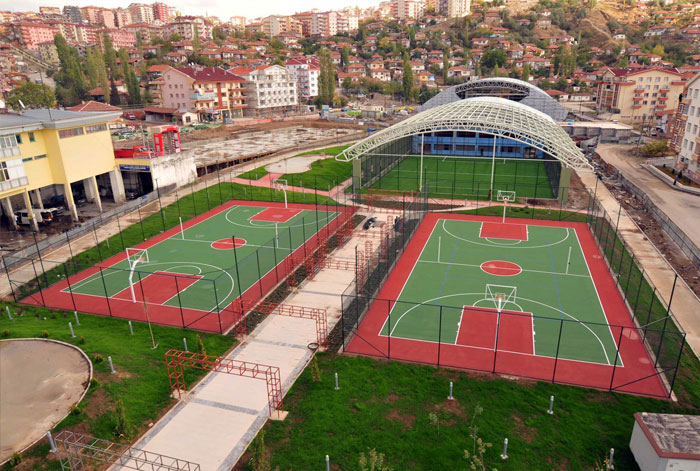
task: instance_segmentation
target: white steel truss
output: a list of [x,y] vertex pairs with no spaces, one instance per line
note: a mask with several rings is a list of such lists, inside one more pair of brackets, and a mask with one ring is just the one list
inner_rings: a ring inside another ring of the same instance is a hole
[[520,142],[540,150],[558,160],[565,166],[578,170],[592,170],[592,167],[570,137],[552,118],[541,112],[525,105],[498,97],[479,97],[456,101],[421,112],[388,128],[381,130],[349,147],[337,156],[336,160],[347,161],[360,158],[371,151],[391,142],[407,137],[441,131],[472,131],[509,139]]

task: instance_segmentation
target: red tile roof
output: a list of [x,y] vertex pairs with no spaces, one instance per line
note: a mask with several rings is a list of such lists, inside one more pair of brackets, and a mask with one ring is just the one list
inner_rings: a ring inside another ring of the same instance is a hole
[[175,69],[185,74],[198,81],[207,82],[222,81],[231,82],[235,81],[240,82],[246,81],[241,77],[236,75],[220,67],[194,67],[189,66],[185,67],[180,67]]
[[90,101],[76,105],[67,109],[68,111],[89,112],[103,112],[122,111],[121,108],[116,107],[108,104],[90,100]]

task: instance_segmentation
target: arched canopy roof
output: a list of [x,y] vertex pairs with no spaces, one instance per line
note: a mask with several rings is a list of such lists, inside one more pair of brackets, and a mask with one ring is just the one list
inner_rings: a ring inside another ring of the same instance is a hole
[[550,117],[543,113],[527,106],[501,98],[489,97],[480,97],[456,101],[421,112],[388,128],[381,130],[351,146],[335,158],[346,161],[358,158],[384,145],[402,138],[440,131],[476,131],[519,141],[538,149],[560,161],[564,165],[571,168],[589,170],[591,166],[567,133]]
[[541,89],[525,81],[506,77],[492,77],[469,81],[456,85],[444,90],[421,106],[419,111],[424,111],[441,105],[463,99],[478,97],[500,97],[524,104],[543,112],[551,117],[556,121],[561,121],[565,120],[568,112],[562,105]]

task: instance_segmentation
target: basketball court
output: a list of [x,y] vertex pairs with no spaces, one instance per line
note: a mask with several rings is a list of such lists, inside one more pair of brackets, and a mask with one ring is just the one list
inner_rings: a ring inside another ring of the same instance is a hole
[[473,369],[607,389],[616,389],[640,394],[665,395],[664,386],[656,375],[656,370],[589,230],[585,223],[428,213],[356,331],[346,351],[451,367]]

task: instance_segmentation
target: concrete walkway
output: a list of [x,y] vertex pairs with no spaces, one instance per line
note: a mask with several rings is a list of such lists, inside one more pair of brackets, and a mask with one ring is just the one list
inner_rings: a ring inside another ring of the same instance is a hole
[[[265,380],[233,376],[223,373],[211,372],[200,383],[133,445],[137,448],[198,463],[203,471],[229,471],[237,462],[268,419],[268,406]],[[272,314],[267,317],[227,358],[279,367],[285,395],[311,359],[312,353],[306,346],[316,340],[316,329],[314,320],[285,317]],[[285,300],[286,304],[327,308],[329,332],[341,317],[341,294],[353,279],[355,272],[323,269],[310,281],[306,281]],[[354,258],[355,244],[363,248],[365,239],[353,238],[347,245],[333,253],[334,258]]]
[[[580,173],[581,180],[591,190],[595,189],[597,197],[611,218],[616,220],[620,211],[619,226],[619,234],[627,243],[636,257],[636,261],[655,285],[664,301],[669,299],[673,286],[675,272],[662,255],[647,238],[630,217],[615,198],[601,182],[596,185],[597,179],[593,173]],[[682,278],[678,277],[671,308],[676,318],[687,334],[686,340],[696,355],[700,354],[700,301],[687,285]]]

